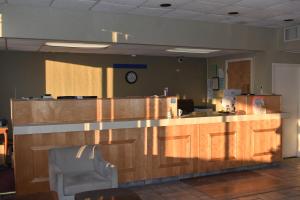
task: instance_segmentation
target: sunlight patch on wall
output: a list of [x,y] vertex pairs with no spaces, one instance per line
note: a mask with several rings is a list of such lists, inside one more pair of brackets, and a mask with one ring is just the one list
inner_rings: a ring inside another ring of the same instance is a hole
[[60,96],[95,96],[102,97],[102,68],[70,63],[56,61],[50,60],[45,60],[46,84],[46,93],[51,94],[55,97]]
[[117,43],[119,38],[119,36],[121,40],[125,39],[123,40],[128,41],[129,39],[129,37],[133,36],[131,35],[130,34],[117,31],[105,29],[104,28],[100,30],[103,32],[106,32],[111,33],[111,38],[112,36],[111,40],[113,43]]
[[112,42],[117,43],[118,41],[118,33],[116,32],[112,32]]
[[2,33],[3,29],[2,26],[3,28],[2,15],[0,12],[0,37],[3,37],[3,31]]
[[106,70],[107,75],[106,73],[107,83],[106,82],[107,89],[107,98],[111,98],[114,97],[114,73],[113,68],[109,67]]

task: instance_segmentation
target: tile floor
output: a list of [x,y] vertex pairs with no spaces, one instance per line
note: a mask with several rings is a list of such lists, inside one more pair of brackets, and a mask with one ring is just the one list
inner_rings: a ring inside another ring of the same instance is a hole
[[286,159],[279,166],[256,170],[250,171],[231,173],[198,178],[188,179],[181,181],[155,185],[151,185],[133,188],[131,189],[135,192],[144,200],[222,200],[226,199],[243,200],[300,200],[300,159]]
[[[289,159],[282,161],[280,165],[273,167],[256,170],[224,174],[190,179],[174,182],[130,188],[140,196],[142,200],[228,200],[226,199],[235,200],[300,200],[300,158],[295,159]],[[8,196],[0,196],[0,200],[13,200],[15,195],[10,195]]]

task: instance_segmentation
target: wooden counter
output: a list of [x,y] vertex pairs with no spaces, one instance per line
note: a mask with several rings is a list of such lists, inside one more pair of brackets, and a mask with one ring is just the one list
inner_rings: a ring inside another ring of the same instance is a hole
[[[167,119],[157,119],[125,120],[132,123],[130,127],[122,127],[124,120],[114,120],[108,122],[113,127],[101,128],[100,123],[107,123],[102,120],[82,123],[87,128],[82,130],[75,126],[67,131],[61,131],[61,125],[73,125],[63,123],[55,124],[42,123],[33,125],[29,124],[14,126],[24,129],[14,129],[19,131],[14,134],[15,154],[15,166],[16,188],[18,194],[40,192],[49,190],[48,175],[48,149],[59,147],[89,145],[99,145],[105,159],[118,167],[119,183],[125,183],[135,181],[149,180],[157,178],[212,172],[227,169],[275,162],[281,160],[281,114],[267,114],[265,115],[217,116],[195,117]],[[49,129],[50,131],[42,133],[43,127],[56,126]],[[37,125],[42,129],[32,129]],[[32,130],[41,130],[35,132]]]
[[261,99],[264,101],[266,109],[266,113],[280,113],[281,109],[281,95],[239,95],[241,96],[236,96],[236,110],[238,113],[249,114],[253,114],[254,112],[253,104],[256,99]]
[[49,123],[61,123],[86,122],[106,120],[125,119],[163,118],[167,118],[167,112],[171,110],[173,116],[177,116],[177,97],[134,97],[132,98],[88,99],[78,100],[80,99],[48,100],[11,100],[11,105],[12,120],[15,125],[19,125]]

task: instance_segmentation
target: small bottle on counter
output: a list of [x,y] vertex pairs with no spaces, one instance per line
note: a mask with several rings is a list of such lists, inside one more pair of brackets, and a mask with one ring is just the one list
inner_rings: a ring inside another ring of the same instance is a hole
[[170,108],[167,113],[167,118],[170,119],[171,119],[173,115],[172,110],[171,108]]
[[261,86],[260,89],[260,94],[262,95],[264,93],[263,90],[263,86]]
[[164,96],[168,96],[168,87],[165,87],[164,90]]

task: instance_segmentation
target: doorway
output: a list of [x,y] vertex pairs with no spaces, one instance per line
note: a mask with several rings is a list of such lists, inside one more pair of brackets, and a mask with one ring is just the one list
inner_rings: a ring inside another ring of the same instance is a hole
[[281,110],[288,113],[288,118],[283,120],[283,130],[282,141],[283,157],[293,157],[300,156],[299,145],[300,136],[299,131],[300,115],[299,108],[300,98],[299,100],[300,88],[300,82],[299,78],[300,74],[300,64],[284,64],[272,63],[272,92],[276,94],[282,94],[281,106]]
[[243,59],[227,60],[226,63],[226,88],[229,89],[241,89],[241,92],[246,94],[251,93],[252,89],[252,71],[253,59],[251,58],[245,58]]

